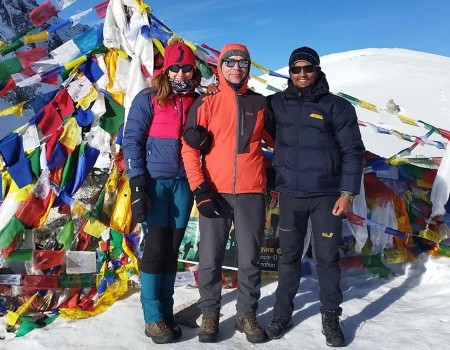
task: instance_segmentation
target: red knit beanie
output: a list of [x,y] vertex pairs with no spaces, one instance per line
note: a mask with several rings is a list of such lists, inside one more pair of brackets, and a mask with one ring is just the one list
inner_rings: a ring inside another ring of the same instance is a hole
[[183,42],[177,42],[167,46],[165,49],[164,62],[164,72],[172,65],[183,65],[187,64],[192,65],[195,69],[196,63],[195,56],[191,48]]

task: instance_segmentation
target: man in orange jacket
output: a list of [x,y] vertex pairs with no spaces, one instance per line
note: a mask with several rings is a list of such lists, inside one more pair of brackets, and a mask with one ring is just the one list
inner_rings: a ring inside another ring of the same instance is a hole
[[245,333],[248,341],[252,343],[258,343],[266,340],[266,335],[256,320],[256,312],[260,295],[261,271],[258,263],[262,238],[264,234],[266,181],[262,147],[262,139],[273,145],[273,123],[266,111],[266,98],[250,90],[247,85],[251,60],[247,48],[240,44],[226,44],[218,57],[219,93],[199,97],[190,109],[185,126],[182,155],[190,187],[193,191],[199,212],[200,243],[199,250],[199,284],[200,298],[197,303],[202,313],[202,323],[198,332],[199,342],[215,342],[219,329],[219,315],[221,303],[221,268],[232,221],[234,225],[238,246],[238,275],[236,329]]

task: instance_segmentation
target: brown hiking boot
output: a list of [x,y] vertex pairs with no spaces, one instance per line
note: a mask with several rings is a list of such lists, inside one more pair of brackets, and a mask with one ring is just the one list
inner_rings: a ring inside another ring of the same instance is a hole
[[217,317],[210,317],[202,316],[202,320],[200,328],[198,330],[198,336],[199,342],[206,343],[215,343],[217,338],[217,335],[219,331],[219,318]]
[[157,344],[162,344],[169,343],[173,340],[175,339],[174,333],[173,332],[164,321],[160,321],[158,322],[152,323],[150,324],[146,323],[145,328],[145,334],[149,337],[151,337],[152,341]]
[[236,323],[235,328],[239,331],[245,333],[247,340],[252,343],[261,343],[266,341],[267,339],[266,335],[263,329],[259,325],[255,316],[251,315],[249,316],[236,316]]

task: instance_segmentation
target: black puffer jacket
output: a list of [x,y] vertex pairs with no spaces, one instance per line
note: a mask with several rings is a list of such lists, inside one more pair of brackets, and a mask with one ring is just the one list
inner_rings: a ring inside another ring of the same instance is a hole
[[328,83],[324,73],[320,71],[317,83],[309,88],[300,90],[293,85],[291,79],[286,90],[270,97],[270,105],[276,121],[276,140],[274,152],[273,166],[277,174],[276,187],[278,191],[287,193],[295,197],[304,197],[339,194],[340,190],[350,191],[355,194],[359,193],[363,164],[364,147],[361,136],[354,107],[346,100],[330,93]]

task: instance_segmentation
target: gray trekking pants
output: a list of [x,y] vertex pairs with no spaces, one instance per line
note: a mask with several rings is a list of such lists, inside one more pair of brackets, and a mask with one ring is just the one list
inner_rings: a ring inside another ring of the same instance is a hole
[[261,275],[261,270],[258,263],[264,230],[265,218],[265,198],[263,194],[221,194],[234,209],[234,216],[232,220],[224,218],[207,218],[199,215],[200,240],[199,247],[199,264],[198,277],[200,297],[197,304],[204,316],[209,317],[218,317],[221,303],[222,275],[222,267],[228,238],[230,233],[231,221],[233,221],[237,243],[238,271],[237,301],[236,308],[238,316],[255,315],[260,297]]

